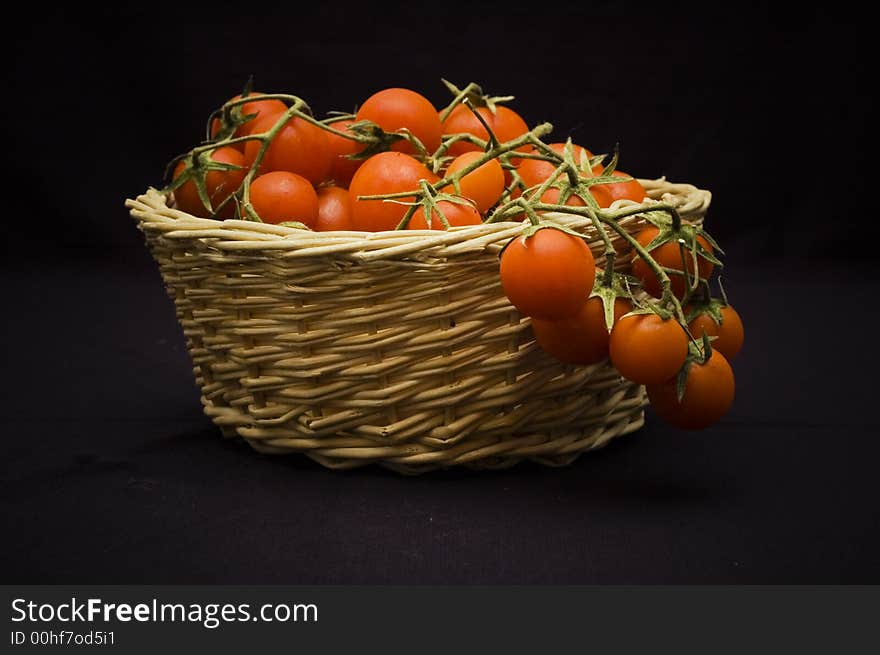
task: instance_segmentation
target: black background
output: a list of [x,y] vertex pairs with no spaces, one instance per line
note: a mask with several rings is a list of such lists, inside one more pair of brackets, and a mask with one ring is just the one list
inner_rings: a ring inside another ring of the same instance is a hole
[[[4,355],[2,432],[3,580],[24,583],[488,583],[879,582],[880,514],[877,508],[878,421],[872,407],[877,356],[871,342],[877,320],[873,193],[872,81],[866,61],[872,39],[860,16],[811,3],[791,6],[612,3],[475,3],[252,6],[213,3],[198,10],[164,4],[61,8],[45,7],[6,29],[4,248]],[[259,90],[292,92],[308,100],[315,111],[348,110],[381,87],[409,86],[443,106],[448,96],[439,79],[480,82],[489,93],[516,95],[513,106],[532,124],[549,119],[560,141],[568,136],[597,153],[621,143],[621,168],[636,175],[690,182],[714,192],[707,226],[726,249],[726,288],[746,323],[746,347],[735,363],[738,401],[728,418],[700,434],[670,430],[649,413],[647,427],[561,470],[524,464],[499,474],[453,471],[406,479],[376,468],[331,473],[303,458],[260,457],[243,444],[224,441],[202,413],[173,308],[123,201],[160,182],[166,160],[196,144],[207,113],[239,90],[251,73]]]

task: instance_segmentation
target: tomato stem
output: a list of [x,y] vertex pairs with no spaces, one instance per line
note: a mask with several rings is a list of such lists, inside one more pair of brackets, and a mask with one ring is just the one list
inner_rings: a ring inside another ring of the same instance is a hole
[[729,304],[728,298],[722,281],[722,276],[718,275],[717,279],[717,283],[720,291],[722,304],[724,306],[728,306]]
[[463,89],[459,89],[446,80],[442,80],[449,90],[455,94],[453,100],[440,112],[439,116],[441,123],[446,120],[455,108],[471,95],[482,95],[482,90],[480,86],[472,82],[466,85]]
[[500,143],[493,131],[481,114],[476,109],[472,102],[467,98],[466,96],[462,102],[467,106],[484,128],[489,136],[488,143],[485,149],[488,150],[494,149],[499,147]]

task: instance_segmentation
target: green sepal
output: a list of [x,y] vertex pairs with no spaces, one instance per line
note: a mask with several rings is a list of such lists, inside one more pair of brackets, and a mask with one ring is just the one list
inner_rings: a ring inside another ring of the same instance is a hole
[[329,125],[344,120],[353,120],[357,115],[353,113],[332,110],[327,112],[328,117],[318,122]]
[[693,360],[688,357],[685,361],[676,378],[676,394],[679,405],[683,400],[686,389],[688,377],[691,365]]
[[590,171],[592,174],[592,169],[596,168],[596,167],[601,165],[607,155],[603,154],[599,155],[595,155],[589,159]]
[[[619,142],[616,142],[612,152],[612,157],[609,163],[604,168],[602,175],[611,177],[613,172],[615,171],[619,161]],[[628,181],[619,176],[615,178],[618,181]]]
[[309,227],[303,223],[298,221],[284,221],[277,224],[279,225],[294,228],[307,230],[312,231]]
[[716,251],[722,255],[726,254],[712,236],[700,226],[695,228],[698,234],[708,241],[715,251]]
[[723,325],[723,320],[722,309],[726,306],[721,299],[711,298],[707,301],[700,299],[692,299],[690,306],[690,310],[685,316],[687,322],[690,323],[701,315],[706,314],[718,325]]
[[388,151],[393,143],[406,139],[405,135],[399,133],[387,132],[375,123],[368,120],[360,120],[348,126],[348,130],[362,136],[366,136],[371,138],[372,142],[367,145],[360,151],[346,156],[346,158],[354,160],[365,160],[374,155],[383,152]]
[[451,226],[445,214],[437,203],[442,200],[455,204],[474,206],[472,201],[460,195],[454,195],[441,192],[430,198],[426,194],[421,202],[416,204],[422,206],[428,228],[431,229],[433,219],[435,212],[446,230]]
[[[237,205],[238,214],[242,220],[261,223],[263,222],[261,218],[253,208],[251,204],[242,202]],[[244,209],[244,213],[242,213],[241,209]]]
[[214,210],[211,204],[211,200],[206,187],[206,174],[213,170],[225,171],[236,170],[241,170],[242,167],[227,163],[214,161],[211,157],[213,150],[209,149],[201,152],[196,155],[189,153],[172,161],[184,161],[184,168],[178,176],[162,191],[167,193],[176,189],[188,181],[192,181],[194,185],[206,211],[213,214]]
[[[496,104],[508,102],[516,98],[513,96],[489,96],[484,93],[480,85],[472,82],[463,89],[461,89],[447,80],[441,78],[441,82],[445,85],[454,98],[462,97],[459,102],[466,100],[470,101],[474,107],[486,107],[494,115],[497,110]],[[447,114],[440,120],[444,120],[452,110],[447,107],[441,114]],[[470,90],[466,94],[464,90],[470,87]]]
[[620,298],[627,300],[635,307],[636,305],[628,286],[628,277],[635,281],[636,279],[621,273],[611,270],[610,275],[611,279],[610,284],[606,284],[606,269],[597,269],[593,288],[589,297],[599,297],[603,304],[603,311],[607,331],[610,333],[614,325],[614,312],[616,300]]

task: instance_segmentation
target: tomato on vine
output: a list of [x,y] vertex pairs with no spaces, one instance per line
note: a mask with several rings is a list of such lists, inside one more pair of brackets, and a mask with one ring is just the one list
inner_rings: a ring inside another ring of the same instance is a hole
[[[470,202],[454,202],[447,200],[440,200],[435,202],[451,227],[457,226],[478,225],[482,224],[482,217],[476,207]],[[435,230],[443,230],[447,229],[439,215],[435,210],[431,210],[431,224],[429,228],[426,219],[425,206],[420,206],[412,216],[407,229],[416,230],[430,229]]]
[[249,198],[252,207],[264,223],[277,224],[283,222],[300,222],[310,228],[315,225],[318,214],[318,197],[311,183],[300,175],[286,171],[273,171],[256,177],[250,186]]
[[583,239],[551,227],[544,227],[531,234],[515,238],[508,243],[501,256],[500,275],[503,289],[509,300],[522,315],[541,319],[559,319],[575,316],[586,302],[595,278],[595,264],[593,255]]
[[[741,349],[744,341],[744,327],[740,315],[731,305],[725,305],[720,308],[720,323],[708,312],[699,313],[689,321],[689,329],[694,338],[700,338],[704,333],[710,337],[716,337],[711,343],[713,349],[723,354],[728,361],[734,359]],[[686,315],[690,315],[693,309],[687,306],[684,310]]]
[[[540,185],[550,177],[558,167],[559,163],[537,159],[526,158],[521,160],[517,167],[517,171],[526,188]],[[591,159],[593,155],[589,150],[578,145],[573,145],[572,151],[575,163],[580,167]],[[563,155],[566,145],[565,143],[553,143],[548,146],[559,155]],[[602,169],[601,165],[592,169],[594,175],[598,174]],[[532,149],[532,154],[539,154],[538,149]]]
[[318,205],[316,223],[311,227],[316,231],[346,231],[353,230],[351,202],[348,190],[338,186],[329,185],[316,188]]
[[373,231],[394,230],[403,218],[408,208],[405,203],[415,201],[415,195],[397,198],[395,202],[375,199],[357,199],[361,196],[383,195],[409,191],[417,192],[420,187],[420,181],[424,180],[432,184],[440,179],[423,164],[409,155],[399,152],[384,152],[375,155],[364,161],[353,176],[349,189],[352,205],[352,224],[356,230]]
[[[578,314],[569,318],[550,320],[532,318],[532,326],[537,342],[543,350],[561,362],[580,365],[589,365],[604,361],[609,355],[609,333],[606,325],[604,305],[601,297],[593,296],[584,304]],[[624,315],[632,310],[631,302],[623,298],[616,298],[613,311],[615,323]]]
[[[278,116],[287,110],[287,105],[280,99],[258,99],[235,106],[231,111],[235,113],[242,119],[248,116],[252,117],[236,127],[232,135],[233,138],[250,135],[255,122],[258,118],[269,116]],[[214,118],[211,122],[211,128],[210,133],[212,138],[218,134],[223,124],[221,118]],[[242,99],[243,95],[239,94],[231,98],[228,103]],[[233,146],[244,152],[244,143]],[[248,94],[245,98],[261,94],[253,92]]]
[[609,342],[609,353],[612,364],[622,376],[638,384],[657,384],[674,377],[681,368],[687,358],[689,341],[687,335],[679,323],[673,319],[664,319],[654,313],[626,315],[618,321],[612,331]]
[[713,349],[709,358],[704,362],[694,361],[688,366],[684,393],[680,401],[678,395],[678,378],[673,378],[661,383],[647,385],[646,389],[649,401],[655,412],[666,422],[681,429],[703,429],[715,423],[728,412],[733,402],[735,393],[735,381],[733,372],[727,360],[722,353]]
[[[616,183],[598,184],[590,187],[590,192],[596,200],[600,208],[609,208],[613,202],[622,199],[630,200],[639,203],[643,202],[647,195],[647,191],[637,179],[633,178],[627,181]],[[610,175],[620,177],[632,177],[627,174],[618,170],[614,170]]]
[[[682,261],[682,253],[678,240],[672,239],[650,250],[649,254],[660,266],[682,272],[686,269],[692,282],[695,272],[693,255],[688,247],[684,249],[684,265]],[[662,293],[661,283],[647,261],[637,255],[632,262],[632,274],[641,280],[644,288],[652,296],[659,297]],[[645,248],[660,235],[660,228],[649,224],[636,235],[636,240]],[[679,299],[683,298],[687,290],[684,274],[670,274],[671,290]],[[714,268],[713,262],[698,254],[696,271],[701,279],[708,279]],[[695,240],[707,253],[712,254],[713,248],[707,239],[697,233]]]
[[[474,170],[464,175],[459,182],[461,195],[474,201],[480,212],[485,213],[500,199],[505,187],[504,170],[497,159],[490,159]],[[457,173],[481,158],[484,153],[480,152],[467,152],[455,158],[449,165],[446,172],[447,177]]]
[[[503,105],[497,105],[494,112],[488,107],[475,107],[473,112],[466,104],[460,104],[453,109],[442,123],[442,135],[463,134],[469,134],[485,141],[489,141],[489,133],[474,112],[488,124],[493,133],[500,142],[509,141],[527,133],[529,129],[525,121],[517,112]],[[453,156],[458,156],[464,153],[480,151],[478,145],[465,141],[458,141],[449,146],[448,153]],[[524,151],[528,150],[529,146],[522,146],[517,150]]]
[[[422,143],[430,154],[440,146],[442,129],[437,110],[429,100],[417,92],[403,88],[387,88],[379,91],[371,96],[361,105],[356,114],[356,121],[369,120],[376,124],[386,132],[395,132],[406,129]],[[400,140],[391,145],[391,150],[412,154],[417,151],[409,140]]]
[[[241,152],[232,146],[222,146],[211,151],[209,158],[212,162],[234,166],[239,168],[227,170],[208,169],[205,173],[205,189],[214,211],[235,192],[243,182],[247,172],[245,159]],[[173,191],[177,209],[199,217],[208,217],[210,213],[203,203],[193,179],[188,179]],[[223,205],[217,217],[221,219],[230,219],[234,217],[235,209],[235,200],[230,200]],[[175,167],[173,179],[177,180],[185,170],[186,164],[182,159]]]

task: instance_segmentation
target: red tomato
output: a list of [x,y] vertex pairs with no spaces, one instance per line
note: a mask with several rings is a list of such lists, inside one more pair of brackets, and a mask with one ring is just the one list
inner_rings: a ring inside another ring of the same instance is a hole
[[[479,211],[484,214],[500,199],[505,187],[504,172],[498,159],[491,159],[466,175],[460,180],[460,189],[461,195],[474,201]],[[467,152],[455,158],[449,165],[446,172],[447,177],[463,169],[482,157],[484,153],[480,152]],[[454,188],[450,186],[443,189],[447,192]]]
[[[241,152],[230,146],[223,146],[214,150],[210,156],[213,161],[242,167],[241,169],[228,171],[216,170],[209,170],[205,177],[206,190],[211,201],[212,208],[216,208],[233,193],[237,190],[244,180],[246,174],[244,157]],[[198,217],[208,217],[209,213],[200,198],[195,183],[189,180],[173,191],[177,208],[183,211]],[[225,204],[217,217],[221,219],[230,219],[234,217],[235,207],[234,200]],[[178,178],[185,166],[182,161],[177,164],[174,174],[174,178]]]
[[[384,152],[375,155],[364,161],[355,173],[349,188],[352,205],[352,222],[355,229],[365,231],[395,230],[408,208],[399,202],[387,202],[380,200],[358,200],[358,196],[379,195],[418,190],[420,180],[425,180],[432,184],[440,179],[423,164],[407,154],[399,152]],[[411,202],[415,200],[414,196],[395,199],[404,202]]]
[[[578,314],[570,318],[552,321],[532,318],[532,325],[536,340],[543,350],[558,360],[566,363],[584,365],[595,364],[608,358],[609,342],[609,334],[605,324],[604,307],[601,298],[593,296],[585,303]],[[630,302],[618,297],[614,304],[614,318],[615,322],[632,309]]]
[[[260,173],[276,171],[286,171],[301,175],[315,185],[326,179],[332,167],[334,158],[327,141],[328,132],[298,117],[294,117],[287,122],[275,136],[261,162]],[[279,119],[279,115],[268,115],[255,120],[250,133],[256,135],[269,131]],[[263,143],[255,140],[247,142],[245,149],[245,159],[249,167],[253,164]]]
[[[709,336],[718,337],[711,342],[712,349],[721,352],[729,362],[739,353],[744,341],[744,328],[741,318],[736,310],[732,306],[728,305],[721,308],[722,323],[718,324],[709,314],[705,313],[699,315],[689,322],[689,328],[695,338],[700,339],[704,332]],[[689,308],[685,308],[685,314],[689,314]]]
[[[479,107],[475,110],[487,123],[498,140],[503,143],[527,133],[529,129],[526,123],[519,114],[505,106],[498,105],[494,114],[486,107]],[[442,135],[465,133],[470,134],[480,139],[488,141],[489,135],[485,128],[468,106],[462,104],[455,107],[442,124]],[[453,156],[458,156],[466,152],[481,151],[477,145],[466,142],[456,142],[449,148],[448,153]],[[527,151],[530,146],[523,146],[517,150]]]
[[273,171],[256,177],[250,187],[250,199],[252,207],[264,223],[276,224],[287,221],[298,221],[310,227],[315,225],[318,214],[318,199],[315,191],[310,182],[301,176],[287,171]]
[[[359,142],[327,132],[327,146],[333,161],[328,179],[340,186],[347,188],[355,172],[361,164],[361,160],[350,159],[345,156],[359,152],[364,147]],[[344,119],[330,124],[333,128],[343,132],[348,131],[348,127],[355,121],[348,119]]]
[[674,377],[682,367],[688,354],[688,337],[679,323],[673,319],[663,320],[658,315],[651,313],[634,315],[622,318],[617,322],[612,331],[609,343],[609,350],[611,362],[621,375],[638,384],[657,384]]
[[[663,267],[680,271],[684,270],[680,248],[677,242],[670,241],[648,252],[654,260]],[[658,297],[663,293],[659,280],[644,259],[637,256],[632,261],[632,274],[642,281],[644,289],[653,296]],[[654,240],[659,233],[659,228],[649,224],[636,235],[636,239],[642,246],[646,246]],[[683,298],[686,291],[686,285],[684,275],[670,274],[671,288],[676,297]],[[714,268],[712,263],[699,255],[697,269],[701,278],[708,279]],[[692,280],[694,273],[693,258],[687,250],[685,255],[686,268]],[[696,239],[708,252],[712,253],[712,247],[704,237],[698,235]]]
[[[366,100],[357,111],[356,120],[370,120],[387,132],[395,132],[407,128],[425,147],[429,152],[433,152],[440,146],[442,129],[436,109],[427,98],[412,90],[401,88],[390,88],[379,91]],[[406,140],[393,143],[391,150],[412,154],[416,152],[414,147]]]
[[[539,185],[549,178],[558,166],[552,162],[536,159],[524,159],[517,165],[517,171],[527,188]],[[590,151],[578,145],[573,145],[573,153],[575,162],[580,166],[582,161],[589,160],[593,155]],[[554,143],[549,145],[556,152],[562,155],[565,147],[565,143]],[[592,169],[595,175],[602,169],[600,165]]]
[[559,319],[573,316],[580,312],[592,289],[595,276],[595,265],[592,252],[582,239],[553,228],[545,228],[539,230],[529,238],[515,237],[503,251],[500,266],[500,274],[502,286],[509,300],[523,315],[541,319]]
[[317,189],[318,210],[316,224],[312,227],[316,231],[348,231],[353,229],[351,214],[351,200],[347,190],[337,186],[325,186]]
[[[233,137],[246,136],[250,134],[254,123],[258,118],[270,115],[277,116],[287,110],[287,105],[279,99],[266,99],[264,100],[256,100],[242,104],[237,106],[237,110],[240,111],[242,117],[255,114],[254,118],[236,128]],[[214,118],[211,124],[211,136],[214,137],[221,127],[221,120],[218,118]],[[239,94],[230,99],[230,103],[243,97]],[[244,144],[237,144],[233,146],[242,151],[244,150]],[[254,92],[246,96],[259,95],[258,93]]]
[[[456,203],[441,199],[437,204],[451,226],[478,225],[482,223],[482,218],[478,210],[470,203]],[[430,229],[435,230],[445,230],[446,228],[436,211],[432,211],[432,222],[430,228],[427,224],[423,205],[417,209],[411,218],[408,227],[409,229],[418,230]]]
[[677,394],[677,380],[673,378],[665,382],[654,385],[647,385],[646,390],[650,403],[656,413],[669,424],[684,429],[703,429],[715,423],[729,411],[735,397],[735,381],[733,372],[726,358],[720,352],[713,350],[711,357],[703,364],[695,362],[690,366],[682,400],[679,402]]
[[[634,178],[627,182],[603,184],[597,185],[590,187],[590,191],[598,203],[601,208],[608,208],[615,200],[625,199],[640,203],[647,197],[647,193],[643,186]],[[611,175],[619,177],[630,177],[625,173],[615,169]]]

